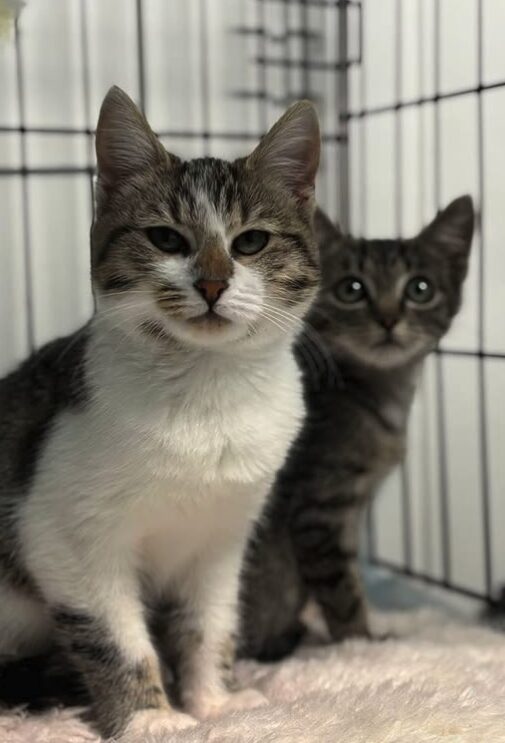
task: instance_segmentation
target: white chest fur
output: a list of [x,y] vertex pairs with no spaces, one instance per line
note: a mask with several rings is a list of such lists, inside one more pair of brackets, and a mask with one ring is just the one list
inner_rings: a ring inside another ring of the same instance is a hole
[[91,538],[95,545],[107,541],[139,549],[148,543],[150,552],[156,552],[158,542],[171,545],[172,568],[202,547],[203,543],[218,539],[220,532],[236,533],[242,538],[259,512],[269,488],[302,422],[303,406],[299,374],[288,344],[246,356],[211,353],[190,355],[172,362],[139,354],[117,355],[110,343],[97,342],[90,350],[88,369],[92,398],[83,411],[64,413],[57,422],[46,447],[25,513],[26,535],[34,561],[47,549],[47,533],[81,535],[84,544]]

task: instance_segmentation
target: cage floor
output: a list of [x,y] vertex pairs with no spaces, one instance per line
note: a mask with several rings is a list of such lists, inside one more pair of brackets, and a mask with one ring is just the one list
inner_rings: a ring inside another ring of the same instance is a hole
[[[351,641],[339,646],[301,648],[294,657],[277,665],[239,664],[240,683],[256,686],[269,701],[263,708],[234,713],[177,734],[143,739],[149,743],[258,743],[336,743],[434,743],[441,741],[455,743],[505,743],[505,642],[503,636],[484,627],[454,618],[438,608],[411,608],[424,600],[414,591],[409,599],[404,586],[399,594],[410,606],[409,610],[373,614],[373,624],[376,631],[392,633],[393,638],[382,642]],[[100,740],[79,720],[76,710],[57,710],[40,716],[26,715],[21,711],[0,715],[0,743],[81,743]],[[388,605],[395,604],[396,579],[387,587],[387,578],[371,577],[372,587]]]

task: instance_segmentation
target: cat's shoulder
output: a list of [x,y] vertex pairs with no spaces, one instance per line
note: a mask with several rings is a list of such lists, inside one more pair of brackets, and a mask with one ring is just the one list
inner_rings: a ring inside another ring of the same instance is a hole
[[5,414],[9,409],[29,406],[34,412],[37,407],[54,404],[58,407],[73,406],[83,402],[86,398],[85,367],[86,350],[89,338],[89,326],[85,326],[73,334],[53,340],[39,348],[14,370],[0,380],[0,411]]

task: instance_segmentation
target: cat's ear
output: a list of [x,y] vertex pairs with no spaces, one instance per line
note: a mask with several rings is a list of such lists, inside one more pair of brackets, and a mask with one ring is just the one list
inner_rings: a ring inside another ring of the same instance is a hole
[[444,210],[440,211],[432,222],[422,231],[420,236],[422,240],[438,245],[450,255],[462,259],[467,259],[470,249],[473,235],[475,218],[472,198],[468,195],[464,195],[451,202]]
[[246,167],[253,168],[263,174],[264,178],[283,183],[297,199],[303,202],[312,198],[314,193],[314,184],[320,157],[320,132],[318,118],[313,104],[308,101],[299,101],[290,106],[283,116],[275,123],[246,161]]
[[113,86],[107,93],[101,106],[96,133],[96,150],[98,169],[98,180],[101,187],[106,189],[114,186],[118,181],[168,160],[168,155],[152,130],[144,116],[128,95],[117,86]]
[[318,207],[314,214],[314,229],[317,241],[320,246],[324,247],[331,244],[335,244],[340,242],[342,238],[342,233],[338,224],[334,224],[326,214],[325,212]]

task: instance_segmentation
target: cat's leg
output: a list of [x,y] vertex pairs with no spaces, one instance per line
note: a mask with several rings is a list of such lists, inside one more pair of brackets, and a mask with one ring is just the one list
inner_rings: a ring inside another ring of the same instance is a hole
[[158,656],[152,644],[146,624],[136,573],[130,554],[103,545],[97,540],[92,544],[81,544],[75,539],[72,551],[55,535],[52,545],[46,544],[46,554],[34,550],[30,557],[30,566],[50,608],[56,637],[83,678],[91,697],[93,714],[98,728],[103,737],[125,735],[125,740],[142,739],[152,733],[167,733],[196,723],[190,717],[172,709],[164,692]]
[[0,663],[10,660],[37,654],[45,650],[49,647],[51,639],[51,620],[46,606],[26,588],[13,585],[8,578],[0,576]]
[[293,509],[292,518],[292,534],[301,574],[310,593],[322,610],[331,638],[336,642],[352,636],[370,636],[366,599],[358,566],[359,528],[362,504],[358,499],[337,493],[334,498],[321,502],[304,503]]
[[239,657],[250,657],[267,662],[277,661],[294,651],[305,633],[305,626],[300,620],[300,615],[307,597],[307,591],[301,577],[292,542],[285,519],[275,514],[267,514],[250,543],[247,551],[241,583],[240,624]]
[[182,639],[180,670],[180,694],[185,708],[197,718],[204,719],[230,710],[254,707],[265,703],[264,696],[252,689],[231,691],[227,683],[231,675],[235,652],[239,579],[243,556],[243,543],[236,543],[217,553],[203,553],[192,567],[191,573],[185,581],[181,598],[185,603],[188,622]]

